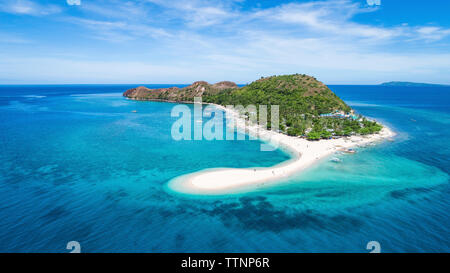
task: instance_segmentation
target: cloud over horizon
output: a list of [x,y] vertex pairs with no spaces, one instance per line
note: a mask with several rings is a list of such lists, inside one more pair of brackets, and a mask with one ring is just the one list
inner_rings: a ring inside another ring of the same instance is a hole
[[[303,73],[310,74],[327,83],[376,83],[393,80],[450,83],[450,24],[444,20],[418,23],[411,10],[411,21],[392,22],[391,17],[386,15],[390,7],[376,6],[369,6],[363,1],[349,0],[268,2],[264,5],[242,0],[219,1],[197,0],[142,0],[125,2],[114,0],[81,1],[81,5],[56,5],[48,1],[14,0],[4,0],[0,9],[0,17],[29,16],[26,20],[38,22],[37,27],[9,22],[0,24],[0,37],[11,37],[9,42],[0,40],[0,70],[6,83],[50,83],[187,83],[201,79],[211,81],[230,80],[245,84],[260,77],[276,74]],[[27,41],[14,48],[13,41]]]

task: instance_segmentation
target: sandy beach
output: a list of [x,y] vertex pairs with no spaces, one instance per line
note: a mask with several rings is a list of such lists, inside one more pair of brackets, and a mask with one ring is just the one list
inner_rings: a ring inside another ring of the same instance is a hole
[[322,159],[331,155],[337,152],[352,148],[364,146],[394,137],[395,133],[385,126],[380,133],[366,136],[355,136],[316,141],[310,141],[298,137],[294,137],[268,130],[257,125],[245,126],[245,120],[236,112],[219,105],[214,105],[223,110],[235,119],[236,127],[242,131],[246,128],[247,133],[264,141],[275,143],[281,148],[292,155],[292,159],[281,163],[272,167],[262,168],[230,169],[232,168],[216,169],[210,169],[178,177],[169,182],[169,188],[182,193],[213,195],[235,192],[264,184],[274,183],[301,171]]

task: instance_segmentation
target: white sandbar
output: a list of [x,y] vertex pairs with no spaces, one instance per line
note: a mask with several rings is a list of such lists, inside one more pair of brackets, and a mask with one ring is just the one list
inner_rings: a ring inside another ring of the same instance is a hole
[[[182,193],[213,195],[235,192],[263,184],[275,183],[310,166],[316,162],[340,150],[361,146],[380,141],[395,136],[395,133],[385,126],[378,134],[363,136],[353,136],[334,139],[315,141],[310,141],[298,137],[294,137],[264,129],[256,125],[252,126],[247,126],[247,133],[265,140],[270,138],[270,142],[277,143],[283,148],[293,155],[293,159],[287,161],[272,167],[262,168],[256,168],[236,169],[232,168],[220,169],[211,169],[178,177],[169,182],[169,188]],[[216,106],[234,117],[238,129],[245,129],[245,122],[237,113],[217,104]]]

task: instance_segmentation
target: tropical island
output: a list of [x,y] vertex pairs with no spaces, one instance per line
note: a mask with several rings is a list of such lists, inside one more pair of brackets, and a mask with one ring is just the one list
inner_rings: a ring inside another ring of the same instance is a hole
[[[204,170],[199,172],[181,176],[171,180],[168,185],[171,190],[185,194],[218,195],[245,191],[268,186],[304,169],[335,153],[355,153],[354,148],[364,146],[393,137],[395,134],[388,128],[375,121],[371,121],[361,115],[357,114],[325,85],[313,77],[301,74],[290,75],[262,78],[248,85],[241,87],[231,82],[220,82],[212,85],[203,81],[196,82],[189,86],[182,88],[177,87],[157,89],[149,89],[143,86],[127,90],[123,95],[130,99],[182,103],[193,103],[195,97],[202,97],[204,103],[212,104],[222,110],[235,119],[237,128],[266,142],[282,149],[291,155],[292,159],[274,166],[266,168],[228,168]],[[272,130],[270,123],[265,127],[249,122],[249,113],[236,111],[224,105],[256,105],[279,105],[279,116],[281,120],[279,130]],[[339,162],[338,158],[331,159]]]
[[395,81],[391,81],[393,82],[386,82],[379,85],[383,86],[387,86],[402,87],[444,87],[449,85],[437,84],[425,83],[407,82]]
[[[186,103],[192,103],[195,97],[202,97],[203,102],[225,106],[230,105],[256,105],[258,111],[260,105],[267,105],[270,121],[270,105],[279,105],[280,113],[280,132],[292,136],[298,136],[311,140],[328,139],[334,137],[357,135],[368,135],[380,132],[383,126],[375,121],[371,121],[364,117],[356,114],[353,110],[324,84],[313,77],[302,74],[292,74],[294,75],[273,76],[260,79],[240,88],[234,82],[224,81],[212,85],[204,81],[198,81],[189,86],[182,88],[175,87],[158,89],[149,89],[143,86],[127,90],[123,95],[131,99]],[[272,126],[268,121],[268,129]]]

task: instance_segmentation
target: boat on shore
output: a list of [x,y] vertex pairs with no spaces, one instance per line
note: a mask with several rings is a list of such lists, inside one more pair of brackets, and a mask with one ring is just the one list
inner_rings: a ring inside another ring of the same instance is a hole
[[340,151],[344,153],[351,154],[355,154],[356,152],[357,151],[351,148],[347,148],[349,149],[341,149]]

